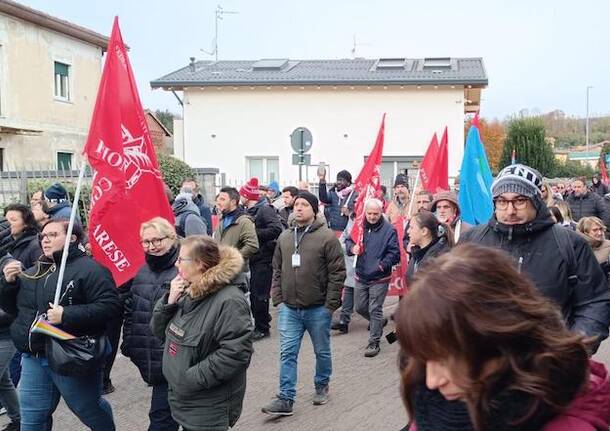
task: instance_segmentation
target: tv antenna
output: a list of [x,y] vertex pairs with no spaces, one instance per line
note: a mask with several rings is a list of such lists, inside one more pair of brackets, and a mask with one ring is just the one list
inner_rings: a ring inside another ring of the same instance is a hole
[[218,62],[218,24],[219,20],[223,20],[223,14],[238,14],[238,11],[228,11],[223,9],[221,5],[217,5],[215,12],[215,34],[213,42],[214,46],[212,51],[208,51],[201,49],[199,50],[206,54],[215,56],[215,61]]
[[353,43],[351,51],[352,60],[356,58],[356,55],[357,47],[362,46],[368,46],[371,44],[363,43],[357,43],[356,39],[356,35],[353,35]]

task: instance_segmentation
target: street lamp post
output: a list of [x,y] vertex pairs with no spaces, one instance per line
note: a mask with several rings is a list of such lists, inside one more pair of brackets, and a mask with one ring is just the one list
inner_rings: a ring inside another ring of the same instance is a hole
[[590,133],[589,122],[589,95],[590,89],[594,87],[592,86],[587,86],[586,89],[586,122],[585,126],[586,138],[586,150],[588,153],[589,149],[589,137]]

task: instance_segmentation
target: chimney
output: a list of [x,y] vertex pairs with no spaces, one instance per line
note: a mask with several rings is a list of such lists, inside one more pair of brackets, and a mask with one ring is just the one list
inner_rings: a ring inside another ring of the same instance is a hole
[[189,67],[190,70],[193,74],[196,70],[195,61],[195,57],[190,57],[190,60]]

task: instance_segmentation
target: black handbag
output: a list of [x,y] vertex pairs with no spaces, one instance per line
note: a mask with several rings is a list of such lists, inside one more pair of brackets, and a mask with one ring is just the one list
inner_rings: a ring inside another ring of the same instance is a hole
[[109,352],[111,350],[107,336],[103,335],[98,337],[88,336],[83,336],[68,340],[61,340],[50,336],[46,337],[46,355],[50,368],[55,372],[61,375],[78,377],[89,376],[93,374],[103,366]]

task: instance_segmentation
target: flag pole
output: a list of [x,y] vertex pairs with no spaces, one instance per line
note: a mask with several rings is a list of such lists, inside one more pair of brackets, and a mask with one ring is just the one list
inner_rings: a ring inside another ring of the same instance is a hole
[[420,176],[420,168],[418,168],[414,186],[413,191],[411,195],[411,197],[407,215],[409,218],[412,212],[412,211],[414,200],[416,194]]
[[59,302],[61,291],[61,287],[64,275],[72,233],[78,207],[78,203],[86,165],[86,161],[83,160],[80,170],[73,200],[71,212],[64,245],[56,288],[54,300],[54,305],[57,306]]

